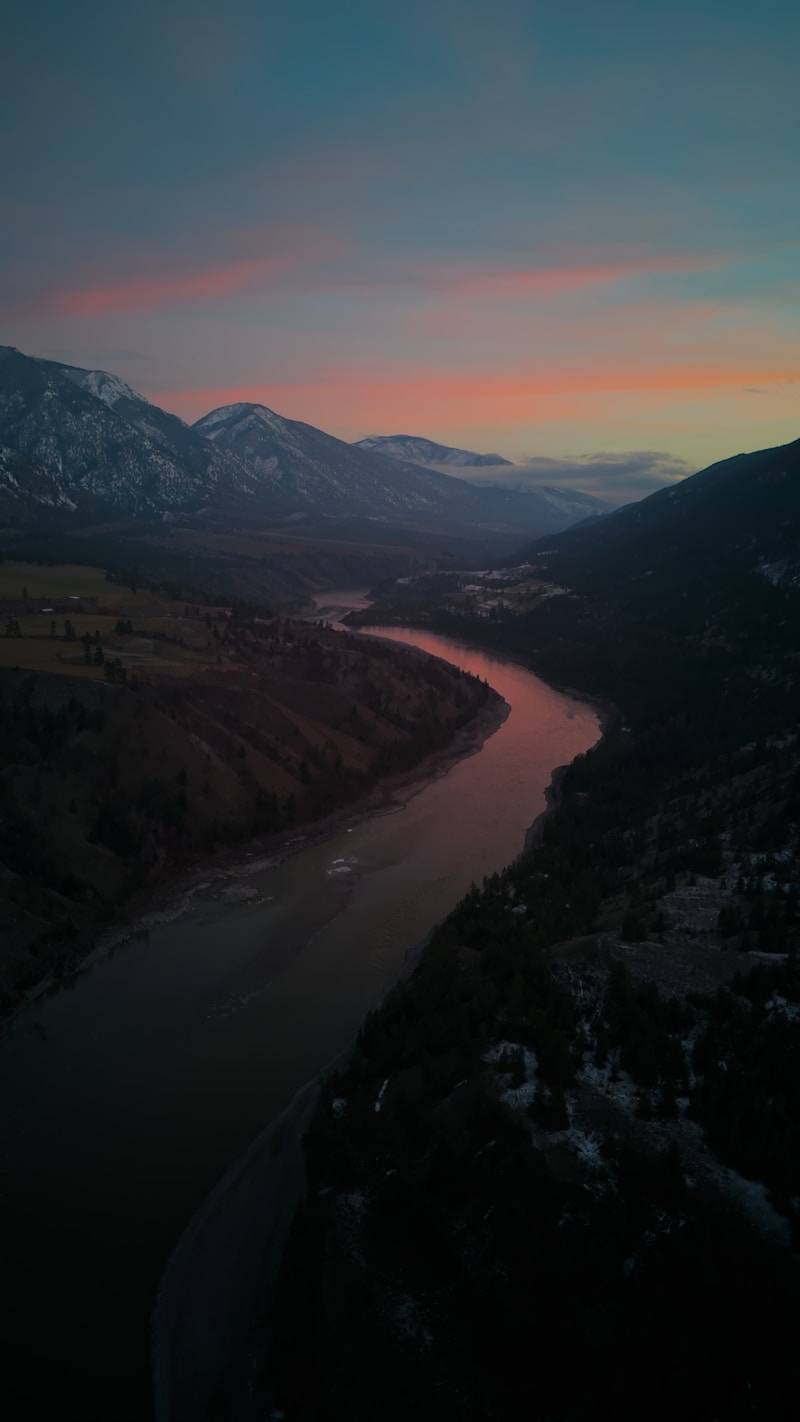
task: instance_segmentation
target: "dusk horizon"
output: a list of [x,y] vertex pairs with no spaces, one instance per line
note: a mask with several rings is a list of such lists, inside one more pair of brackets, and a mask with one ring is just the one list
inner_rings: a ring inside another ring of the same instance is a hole
[[797,1414],[800,1237],[800,7],[785,0],[495,0],[294,0],[8,1],[0,137],[0,1133],[0,1404],[10,1422],[679,1422],[780,1422]]
[[[17,62],[8,87],[4,150],[13,185],[7,205],[3,297],[8,340],[31,354],[113,371],[157,404],[192,422],[214,406],[253,400],[349,440],[398,430],[515,459],[658,451],[691,471],[735,452],[796,438],[798,380],[796,120],[792,52],[800,33],[794,7],[718,3],[659,11],[626,0],[599,16],[595,6],[465,5],[352,7],[346,16],[307,3],[294,11],[237,0],[222,14],[209,3],[111,13],[94,3],[15,13]],[[54,215],[68,202],[69,221],[43,221],[43,200]]]

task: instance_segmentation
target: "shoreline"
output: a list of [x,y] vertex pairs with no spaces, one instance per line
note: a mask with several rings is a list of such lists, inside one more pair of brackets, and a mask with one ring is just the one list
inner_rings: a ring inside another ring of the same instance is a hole
[[[387,621],[385,616],[373,624],[366,620],[375,605],[371,603],[370,608],[346,614],[341,624],[344,629],[368,635],[378,635],[371,632],[372,627],[408,628],[413,630],[451,638],[497,659],[522,667],[541,680],[551,689],[571,699],[591,706],[597,713],[602,735],[606,734],[622,717],[618,707],[604,696],[556,682],[542,669],[535,665],[521,652],[503,648],[499,649],[478,640],[473,642],[465,635],[437,627],[432,623],[416,625],[409,621]],[[351,616],[360,620],[349,621]]]
[[295,854],[383,813],[396,813],[432,781],[446,774],[457,762],[479,752],[485,741],[501,727],[511,709],[501,696],[490,687],[490,698],[466,724],[456,729],[450,741],[408,769],[382,779],[366,793],[323,818],[299,824],[290,832],[245,838],[187,866],[178,865],[138,891],[122,907],[124,911],[109,924],[99,927],[81,958],[69,972],[55,978],[52,974],[33,985],[0,1023],[0,1037],[11,1031],[21,1015],[38,1002],[68,986],[119,949],[161,924],[178,921],[191,911],[193,897],[216,882],[242,877],[269,862],[276,867]]
[[[169,1342],[182,1332],[177,1320],[183,1317],[186,1336],[194,1337],[195,1354],[205,1362],[208,1358],[202,1347],[203,1323],[194,1309],[181,1311],[180,1298],[197,1299],[203,1277],[213,1278],[217,1298],[221,1276],[227,1282],[228,1302],[217,1305],[220,1316],[240,1318],[240,1335],[213,1381],[227,1407],[235,1406],[238,1422],[252,1422],[268,1413],[273,1401],[269,1396],[270,1320],[286,1245],[296,1209],[307,1187],[302,1142],[312,1119],[323,1081],[354,1050],[355,1040],[304,1085],[278,1117],[264,1126],[243,1155],[233,1162],[187,1226],[167,1262],[160,1281],[151,1318],[151,1334],[155,1422],[193,1422],[194,1414],[182,1400],[174,1408],[169,1386],[181,1370],[170,1366]],[[561,801],[561,786],[569,765],[555,766],[545,789],[546,805],[527,828],[513,863],[536,842],[546,821]],[[389,991],[415,971],[437,926],[433,924],[422,940],[410,947]],[[601,740],[617,711],[612,707],[602,709],[590,697],[559,688],[561,694],[591,705],[597,711]],[[503,700],[504,711],[496,730],[511,710]],[[243,1307],[245,1292],[250,1300],[249,1310]],[[221,1270],[213,1267],[213,1260],[222,1261]],[[522,658],[506,657],[520,666]],[[480,749],[489,732],[471,752]],[[241,1257],[244,1269],[235,1267]]]
[[[355,1039],[297,1091],[280,1114],[266,1123],[242,1155],[231,1163],[188,1222],[166,1262],[158,1285],[150,1319],[154,1414],[157,1422],[194,1422],[194,1404],[173,1409],[172,1386],[184,1371],[173,1341],[180,1337],[207,1383],[206,1398],[233,1378],[237,1388],[244,1388],[248,1365],[253,1366],[252,1339],[261,1320],[267,1332],[270,1306],[294,1213],[306,1185],[302,1139],[313,1114],[322,1080],[353,1051]],[[360,823],[383,813],[397,813],[433,781],[446,775],[457,763],[477,753],[510,715],[510,705],[492,688],[492,699],[468,725],[461,728],[450,744],[412,769],[388,780],[357,809],[317,823],[316,831],[287,849],[293,854],[331,836],[348,823]],[[408,950],[395,983],[414,971],[436,925]],[[226,1363],[210,1378],[209,1358],[215,1354],[215,1338],[239,1334],[226,1354]],[[201,1296],[214,1301],[213,1311],[186,1307],[184,1302]],[[248,862],[230,857],[228,873]],[[229,1326],[232,1319],[241,1320],[238,1328]]]
[[[245,1152],[227,1170],[189,1222],[167,1261],[160,1279],[150,1320],[153,1411],[156,1422],[184,1416],[188,1419],[205,1415],[204,1403],[224,1388],[226,1397],[244,1387],[256,1319],[268,1314],[294,1213],[305,1190],[305,1164],[301,1142],[317,1105],[321,1078],[335,1062],[298,1090],[283,1111],[262,1129]],[[186,1309],[184,1302],[186,1296],[214,1300],[214,1310]],[[216,1350],[226,1360],[219,1370],[212,1365]],[[179,1411],[173,1406],[175,1385],[181,1390]],[[229,1346],[218,1349],[221,1335]]]
[[429,784],[447,774],[457,762],[479,752],[486,740],[498,730],[509,714],[510,706],[495,692],[493,698],[465,726],[458,728],[450,742],[409,769],[382,779],[365,794],[322,818],[298,824],[287,839],[286,833],[244,839],[238,844],[213,853],[167,883],[155,886],[142,909],[110,929],[83,962],[87,968],[101,957],[146,932],[156,924],[177,921],[190,911],[192,897],[217,881],[245,877],[263,867],[277,867],[291,857],[381,814],[397,813]]

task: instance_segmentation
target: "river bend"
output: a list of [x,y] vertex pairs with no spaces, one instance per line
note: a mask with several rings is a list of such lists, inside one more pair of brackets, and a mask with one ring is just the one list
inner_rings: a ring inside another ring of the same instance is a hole
[[408,954],[472,884],[507,864],[521,849],[526,829],[542,809],[552,771],[592,745],[600,733],[594,709],[550,688],[523,667],[443,636],[409,629],[370,629],[445,658],[488,680],[510,704],[509,716],[482,748],[380,815],[345,825],[326,841],[298,845],[280,864],[244,853],[238,867],[195,883],[181,915],[131,940],[66,987],[26,1009],[0,1044],[1,1195],[4,1290],[10,1306],[4,1375],[27,1399],[18,1416],[27,1416],[36,1402],[58,1406],[58,1417],[142,1422],[149,1415],[148,1318],[160,1270],[189,1218],[233,1160],[307,1081],[347,1046],[364,1017],[396,979]]

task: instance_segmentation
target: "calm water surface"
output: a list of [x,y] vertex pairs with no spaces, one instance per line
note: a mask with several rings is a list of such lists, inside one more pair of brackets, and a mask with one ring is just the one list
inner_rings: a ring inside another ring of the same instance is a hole
[[[393,628],[372,630],[439,655],[488,680],[511,704],[511,715],[479,752],[424,786],[408,803],[302,849],[278,866],[252,856],[195,892],[184,915],[132,940],[65,989],[26,1011],[0,1045],[0,1103],[3,1154],[0,1179],[3,1285],[10,1304],[3,1386],[26,1396],[11,1415],[27,1418],[34,1402],[59,1400],[55,1417],[112,1422],[148,1418],[148,1316],[161,1268],[189,1217],[227,1167],[300,1087],[348,1044],[366,1013],[397,977],[406,955],[470,886],[518,854],[527,827],[544,806],[551,771],[593,744],[600,733],[593,709],[552,690],[523,668],[436,634]],[[241,889],[258,892],[249,902],[230,902]],[[353,605],[331,593],[326,606]]]

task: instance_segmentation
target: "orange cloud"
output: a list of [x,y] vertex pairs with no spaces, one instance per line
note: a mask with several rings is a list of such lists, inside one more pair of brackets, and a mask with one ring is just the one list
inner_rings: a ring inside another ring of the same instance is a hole
[[506,298],[518,300],[527,296],[551,296],[641,277],[705,271],[718,267],[724,259],[717,257],[663,255],[646,257],[629,257],[606,261],[577,259],[570,262],[544,262],[528,266],[514,266],[502,261],[486,264],[409,262],[401,258],[376,262],[365,259],[355,267],[321,274],[317,284],[323,287],[377,290],[414,289],[457,298]]
[[555,295],[588,287],[627,280],[640,276],[665,274],[701,270],[717,263],[694,257],[661,257],[512,269],[501,268],[457,274],[447,283],[455,293],[471,297],[505,297],[517,299],[530,295]]
[[[500,264],[484,267],[395,263],[371,269],[369,264],[337,270],[336,259],[353,254],[353,243],[336,236],[284,231],[266,236],[262,245],[273,249],[265,256],[236,256],[222,261],[199,263],[189,260],[181,270],[165,270],[154,256],[144,270],[98,280],[77,281],[54,291],[42,293],[28,309],[37,316],[84,318],[170,308],[179,304],[217,300],[243,290],[267,286],[304,267],[304,284],[315,289],[362,288],[372,289],[417,288],[459,301],[481,299],[520,301],[529,296],[552,296],[642,276],[703,269],[713,263],[694,257],[654,257],[509,268]],[[246,246],[255,246],[250,233]]]
[[67,288],[44,297],[37,305],[37,313],[78,318],[164,308],[186,302],[218,299],[242,290],[272,283],[305,264],[319,259],[333,250],[333,243],[312,244],[298,241],[291,248],[263,257],[248,257],[198,265],[173,272],[126,276],[114,280]]
[[374,369],[333,369],[297,382],[267,382],[230,387],[151,392],[151,398],[193,419],[217,406],[240,402],[262,403],[287,416],[331,428],[389,429],[431,426],[523,425],[534,417],[537,421],[560,420],[580,413],[587,398],[620,394],[697,394],[718,390],[779,385],[800,381],[800,368],[779,370],[745,366],[625,365],[542,371],[511,371],[501,374],[386,371],[378,374]]

